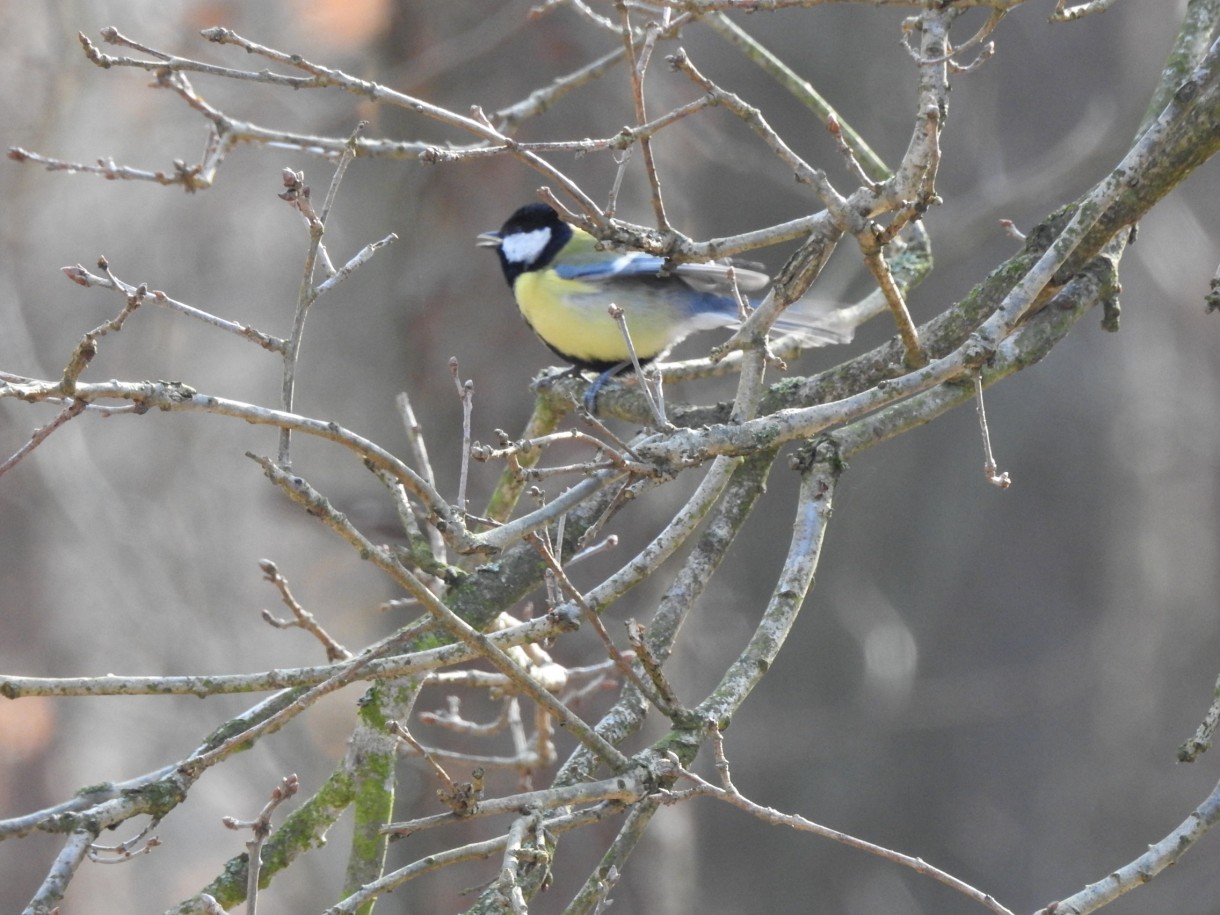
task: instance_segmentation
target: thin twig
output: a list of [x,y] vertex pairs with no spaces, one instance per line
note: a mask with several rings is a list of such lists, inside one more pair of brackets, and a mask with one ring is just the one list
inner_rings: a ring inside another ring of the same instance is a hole
[[129,861],[136,856],[150,853],[161,844],[158,837],[150,834],[160,823],[160,817],[154,817],[134,836],[114,846],[103,846],[93,842],[89,848],[89,859],[92,863],[105,864],[120,864]]
[[616,304],[611,304],[608,309],[610,315],[618,324],[624,340],[633,367],[641,388],[646,398],[658,427],[663,429],[670,425],[665,415],[660,389],[653,391],[646,378],[631,337],[628,325],[626,312]]
[[474,386],[472,380],[462,381],[460,377],[458,359],[452,356],[448,363],[450,374],[455,384],[462,407],[462,435],[460,455],[460,469],[458,491],[456,505],[463,510],[468,506],[466,496],[472,443],[471,432]]
[[504,143],[512,154],[558,184],[589,214],[597,213],[596,205],[573,180],[536,154],[521,149],[491,125],[490,121],[477,110],[470,116],[458,115],[446,109],[396,91],[386,86],[353,77],[340,70],[314,63],[301,56],[271,48],[245,38],[230,29],[218,27],[204,30],[201,34],[208,40],[221,44],[231,44],[280,64],[304,71],[325,82],[351,93],[403,108],[461,129],[494,143]]
[[612,603],[633,587],[646,579],[690,537],[708,512],[720,497],[738,463],[738,459],[728,459],[724,461],[714,461],[696,490],[661,532],[619,570],[585,594],[585,599],[596,612]]
[[[423,480],[434,489],[436,485],[435,476],[430,459],[422,426],[416,416],[408,394],[404,391],[398,394],[395,401],[402,420],[408,446],[413,457],[413,462]],[[426,523],[426,513],[417,509],[415,503],[410,503],[412,515],[420,522],[419,526],[427,539],[430,552],[437,562],[443,563],[447,561],[445,541],[439,530],[434,525]],[[404,533],[410,534],[410,529],[403,518]]]
[[630,681],[664,713],[671,716],[684,710],[675,692],[663,672],[660,659],[654,656],[647,643],[644,627],[633,619],[626,622],[628,638],[636,657],[651,681],[655,690],[644,687],[637,676]]
[[277,567],[273,561],[265,559],[259,561],[259,567],[263,571],[265,579],[274,585],[281,595],[281,600],[293,614],[294,620],[280,620],[265,609],[261,611],[263,619],[277,629],[301,628],[313,635],[325,648],[328,661],[336,662],[350,659],[353,654],[330,636],[311,613],[301,606],[292,594],[287,581],[279,572]]
[[[595,448],[599,454],[605,455],[607,466],[615,466],[627,471],[644,474],[656,471],[650,465],[632,461],[627,457],[631,452],[630,446],[613,435],[613,439],[618,448],[612,447],[603,441],[576,428],[529,438],[510,440],[502,430],[495,430],[500,442],[500,447],[478,446],[472,449],[472,456],[480,461],[513,459],[520,455],[532,456],[535,451],[557,444],[576,442]],[[518,472],[525,479],[533,479],[537,470],[532,466],[517,465]],[[572,466],[587,472],[591,465],[587,463]]]
[[256,915],[261,863],[261,848],[271,832],[271,817],[279,805],[296,794],[299,789],[299,780],[297,774],[290,774],[282,779],[280,784],[273,789],[270,799],[254,820],[241,821],[229,816],[222,818],[222,822],[227,828],[235,830],[248,828],[252,830],[252,839],[246,843],[247,855],[246,915]]
[[[337,163],[321,210],[318,216],[320,222],[325,225],[335,201],[340,185],[348,167],[355,157],[358,146],[358,140],[368,126],[368,120],[360,120],[347,139],[344,152]],[[328,276],[333,274],[333,269],[328,272]]]
[[1010,487],[1012,480],[1007,472],[996,474],[997,467],[993,454],[985,410],[981,369],[974,373],[973,379],[975,387],[977,410],[985,457],[985,463],[984,470],[987,481],[1001,489],[1006,489]]
[[418,756],[426,762],[436,776],[445,786],[444,791],[437,791],[438,797],[451,799],[457,796],[459,792],[458,786],[446,771],[416,739],[411,735],[409,731],[401,722],[392,721],[387,723],[391,731],[415,750]]
[[676,708],[676,704],[667,704],[659,693],[647,685],[634,670],[629,660],[616,646],[598,615],[567,576],[563,568],[551,550],[547,549],[537,534],[530,534],[527,538],[535,547],[550,571],[555,577],[569,600],[573,601],[581,610],[585,619],[591,626],[602,642],[611,660],[627,680],[634,685],[658,708],[667,713]]
[[435,476],[428,453],[426,442],[422,427],[416,416],[408,393],[404,391],[398,394],[395,401],[400,413],[408,443],[420,476],[431,486],[435,486]]
[[[101,324],[84,334],[80,342],[74,349],[63,372],[59,387],[62,393],[69,396],[74,394],[80,377],[98,352],[97,340],[107,334],[120,332],[128,319],[149,295],[147,285],[142,284],[130,290],[124,289],[124,306],[115,317]],[[98,258],[97,267],[105,273],[113,288],[121,288],[111,273],[107,259],[103,256]],[[78,276],[78,268],[63,268],[63,272],[76,283],[86,285]]]
[[[391,233],[376,241],[368,243],[340,267],[336,269],[329,262],[329,255],[325,261],[330,274],[327,279],[316,286],[315,293],[318,298],[333,290],[338,284],[349,277],[358,269],[363,266],[380,250],[396,241],[398,237],[396,233]],[[326,249],[322,247],[321,252],[325,253]]]
[[[638,52],[634,44],[629,9],[625,2],[618,4],[623,27],[622,32],[628,66],[628,72],[637,125],[644,125],[647,120],[643,86],[645,75],[654,45],[662,26],[654,23],[646,30],[645,39]],[[662,196],[660,179],[652,152],[651,135],[644,134],[638,138],[644,167],[649,183],[654,214],[659,229],[665,233],[671,230]],[[667,21],[671,12],[665,9],[664,14]]]
[[[471,647],[494,666],[510,677],[521,692],[549,710],[579,741],[592,750],[617,772],[629,766],[627,758],[615,747],[596,734],[588,724],[564,706],[533,677],[484,634],[474,629],[443,603],[413,574],[394,558],[388,549],[375,545],[362,535],[345,516],[339,513],[303,478],[285,473],[277,464],[265,458],[248,455],[260,464],[269,478],[288,496],[321,520],[391,578],[420,601],[421,605],[437,618],[448,633]],[[316,692],[329,684],[323,684],[310,692]],[[358,669],[346,674],[354,678]],[[332,688],[342,685],[337,679]]]
[[923,349],[900,288],[895,281],[884,256],[882,247],[878,245],[864,252],[864,262],[876,280],[892,313],[905,349],[907,366],[911,369],[920,368],[927,364],[927,356]]
[[884,180],[890,177],[891,171],[857,131],[840,115],[810,83],[801,77],[724,13],[716,12],[702,20],[727,40],[738,47],[750,59],[767,72],[824,122],[836,124],[837,135],[852,153],[852,160],[863,159],[861,174],[866,176],[865,183]]
[[[502,704],[500,714],[492,721],[480,723],[465,719],[461,713],[461,702],[458,696],[449,696],[447,701],[448,707],[445,711],[420,712],[418,716],[421,723],[440,727],[453,732],[472,737],[484,737],[500,733],[508,724],[509,708],[516,697],[507,697]],[[502,674],[479,671],[451,671],[442,679],[436,679],[429,682],[450,686],[458,684],[494,690],[506,690],[511,688],[511,680]]]
[[[203,322],[209,325],[244,338],[272,352],[284,353],[285,341],[245,324],[224,319],[175,299],[160,290],[149,290],[144,300]],[[103,268],[106,275],[100,276],[91,273],[78,263],[71,267],[62,267],[62,272],[76,284],[89,288],[97,287],[116,290],[127,296],[133,295],[141,288],[147,288],[146,284],[132,285],[117,278],[108,268]]]
[[49,422],[43,426],[36,428],[27,442],[0,464],[0,476],[15,466],[28,454],[36,448],[54,432],[85,410],[86,405],[84,401],[78,400],[71,400],[68,405],[62,410]]
[[[309,229],[309,240],[303,273],[298,286],[298,296],[292,330],[286,342],[282,363],[281,409],[291,413],[295,388],[295,372],[303,338],[304,322],[310,306],[316,297],[312,280],[317,252],[321,239],[322,225],[316,216],[309,201],[311,189],[304,182],[304,173],[285,169],[282,174],[282,180],[286,190],[280,197],[294,206],[303,216]],[[291,430],[280,428],[278,461],[285,468],[290,467]]]
[[[633,803],[647,795],[647,785],[635,774],[628,774],[620,777],[587,782],[564,787],[559,786],[507,796],[487,799],[463,818],[472,819],[513,813],[525,808],[551,809],[609,802]],[[383,830],[388,834],[399,839],[445,823],[453,822],[459,818],[454,813],[443,813],[407,821],[388,824]]]
[[931,877],[965,895],[997,915],[1014,915],[1011,911],[990,896],[954,876],[927,863],[920,858],[910,856],[822,825],[795,814],[787,814],[755,803],[733,789],[726,765],[721,775],[726,786],[716,786],[694,773],[683,769],[680,776],[694,783],[696,787],[684,792],[677,792],[663,802],[670,803],[700,796],[708,796],[727,803],[769,824],[782,826],[830,839],[851,848],[866,852],[909,868],[917,873]]

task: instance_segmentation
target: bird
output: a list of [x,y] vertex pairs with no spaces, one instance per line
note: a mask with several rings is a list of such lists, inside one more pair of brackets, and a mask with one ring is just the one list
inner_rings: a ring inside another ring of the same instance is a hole
[[[632,348],[641,366],[655,360],[692,332],[736,325],[743,319],[733,285],[744,295],[762,290],[771,280],[765,273],[720,262],[674,263],[639,250],[602,250],[594,235],[564,222],[554,208],[544,203],[531,203],[517,209],[498,230],[477,235],[476,246],[495,248],[504,275],[523,318],[541,341],[578,373],[586,370],[601,373],[586,395],[585,404],[591,411],[598,392],[610,377],[632,365]],[[850,342],[853,328],[838,327],[827,307],[801,301],[786,309],[772,327],[777,331],[800,333],[803,343],[814,346]],[[622,309],[631,340],[630,349],[618,322],[610,314],[611,303]]]

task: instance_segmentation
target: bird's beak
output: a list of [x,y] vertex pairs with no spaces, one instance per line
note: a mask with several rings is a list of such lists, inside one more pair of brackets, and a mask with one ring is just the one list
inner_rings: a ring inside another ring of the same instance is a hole
[[502,238],[498,232],[486,232],[476,236],[476,247],[499,247],[502,243]]

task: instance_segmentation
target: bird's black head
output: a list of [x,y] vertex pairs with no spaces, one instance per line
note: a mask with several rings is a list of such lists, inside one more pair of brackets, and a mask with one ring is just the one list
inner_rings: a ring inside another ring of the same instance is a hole
[[545,268],[572,237],[572,229],[560,220],[555,210],[546,204],[534,203],[522,207],[515,211],[497,232],[485,233],[477,237],[477,245],[496,248],[506,280],[510,286],[521,273]]

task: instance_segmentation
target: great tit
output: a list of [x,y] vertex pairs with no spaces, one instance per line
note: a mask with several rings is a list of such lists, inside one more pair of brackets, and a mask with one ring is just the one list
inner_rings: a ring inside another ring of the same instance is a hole
[[[742,319],[728,265],[714,262],[670,264],[665,259],[638,251],[598,250],[595,237],[562,221],[552,207],[536,202],[517,209],[498,231],[479,234],[476,245],[496,248],[503,272],[523,317],[542,342],[577,371],[590,370],[602,373],[586,397],[587,407],[607,378],[632,364],[622,331],[607,309],[612,303],[622,308],[635,352],[641,365],[655,359],[692,332],[737,324]],[[801,333],[807,346],[849,342],[852,333],[835,327],[825,308],[803,308],[796,302],[773,325],[777,331]],[[744,294],[760,291],[770,279],[758,271],[733,267],[737,289]]]

